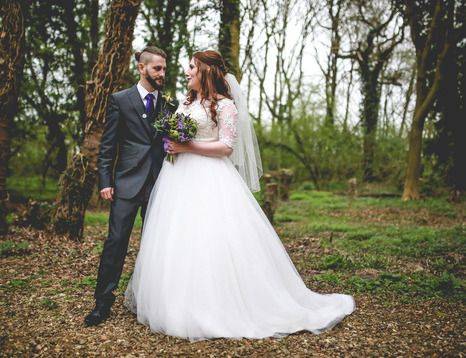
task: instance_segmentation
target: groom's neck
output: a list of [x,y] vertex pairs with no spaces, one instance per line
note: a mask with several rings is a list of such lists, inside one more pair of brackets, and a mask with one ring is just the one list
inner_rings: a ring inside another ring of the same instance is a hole
[[148,82],[143,80],[144,79],[140,79],[139,82],[139,84],[143,87],[149,92],[154,92],[155,90]]

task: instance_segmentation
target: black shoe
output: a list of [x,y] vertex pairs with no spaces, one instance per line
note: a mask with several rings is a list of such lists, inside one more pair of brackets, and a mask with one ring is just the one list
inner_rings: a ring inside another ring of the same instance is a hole
[[109,316],[110,314],[111,304],[96,304],[95,308],[85,317],[84,322],[86,326],[94,326],[99,324],[106,320]]

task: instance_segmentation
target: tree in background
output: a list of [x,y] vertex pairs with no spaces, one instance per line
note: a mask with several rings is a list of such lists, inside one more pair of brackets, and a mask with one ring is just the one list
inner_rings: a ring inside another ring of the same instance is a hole
[[453,28],[454,6],[454,1],[445,2],[441,0],[432,1],[424,0],[407,0],[402,3],[404,16],[410,27],[411,38],[416,50],[416,103],[409,136],[409,147],[406,174],[402,199],[406,201],[420,199],[420,188],[422,137],[425,121],[432,109],[439,92],[442,79],[445,77],[445,59],[455,41]]
[[[243,24],[245,19],[248,20],[249,28],[247,39],[248,43],[245,50],[245,60],[243,61],[242,72],[248,73],[248,100],[250,100],[251,84],[254,82],[259,89],[257,112],[253,117],[259,125],[259,129],[262,129],[262,121],[266,107],[265,102],[267,98],[265,82],[268,71],[270,67],[269,54],[273,46],[273,42],[279,15],[278,12],[273,12],[268,5],[266,0],[262,0],[255,2],[251,0],[250,5],[245,8],[246,16],[243,16]],[[257,51],[256,48],[258,40],[254,35],[260,33],[265,40],[260,44],[262,51]],[[261,14],[264,17],[258,21]],[[272,121],[275,121],[275,117],[272,117]],[[255,30],[256,26],[259,29]]]
[[99,0],[84,0],[85,8],[87,11],[87,21],[85,22],[89,24],[89,27],[83,26],[84,29],[88,29],[87,35],[88,41],[87,41],[89,45],[86,49],[87,59],[87,73],[90,74],[97,60],[98,53],[99,47],[98,49],[100,34],[100,21]]
[[[303,61],[304,55],[316,16],[315,8],[313,2],[300,3],[296,1],[283,0],[273,3],[261,0],[261,9],[264,15],[263,28],[258,29],[258,34],[263,35],[259,43],[265,50],[263,54],[255,54],[251,49],[246,52],[251,57],[248,62],[250,66],[249,76],[253,75],[258,80],[260,101],[256,119],[260,124],[263,117],[269,116],[271,120],[270,130],[263,130],[258,132],[265,149],[276,149],[272,165],[276,167],[285,156],[290,156],[305,168],[306,176],[318,186],[320,182],[321,176],[318,160],[312,148],[308,147],[310,131],[304,132],[305,120],[301,120],[301,107],[306,107],[310,97],[311,88],[304,85],[304,66]],[[300,36],[295,43],[290,43],[289,36],[291,31],[299,31]],[[266,81],[269,69],[273,72],[271,84],[267,86]],[[302,15],[297,25],[291,20],[298,15]],[[276,57],[269,57],[269,52],[276,51]],[[255,13],[255,8],[251,6],[251,11]],[[291,28],[298,25],[298,30]]]
[[[355,48],[339,56],[343,58],[350,58],[356,61],[361,82],[361,93],[362,97],[361,110],[361,120],[363,127],[363,180],[371,182],[374,178],[374,157],[381,99],[381,89],[382,85],[381,76],[396,46],[404,40],[404,26],[399,24],[398,13],[396,7],[390,7],[387,15],[387,3],[376,5],[357,0],[354,5],[355,14],[351,21],[351,26],[355,26],[354,21],[361,24],[355,32],[362,32],[355,41]],[[389,76],[385,75],[385,81]]]
[[225,60],[228,68],[231,73],[235,75],[239,82],[241,81],[242,75],[240,67],[239,55],[240,55],[240,0],[224,0],[220,1],[221,19],[219,34],[219,43],[218,48]]
[[29,19],[26,34],[26,52],[23,89],[22,93],[24,112],[29,114],[21,116],[21,124],[24,129],[30,132],[32,137],[36,139],[39,125],[46,125],[45,138],[46,143],[45,156],[42,162],[42,174],[44,178],[51,167],[57,173],[61,173],[66,167],[67,163],[68,147],[66,143],[66,133],[63,125],[67,119],[71,119],[72,115],[68,101],[74,94],[71,88],[67,74],[68,61],[68,53],[66,49],[67,39],[63,36],[64,26],[62,19],[64,14],[61,6],[53,2],[43,2],[35,0],[31,2]]
[[435,105],[434,111],[438,113],[435,125],[435,136],[427,140],[425,153],[435,156],[434,169],[452,190],[452,199],[458,200],[466,188],[466,167],[464,163],[464,153],[466,153],[466,142],[463,137],[466,132],[466,108],[465,104],[466,88],[466,83],[464,74],[466,38],[466,2],[456,2],[454,8],[454,22],[453,27],[449,29],[449,34],[452,38],[451,47],[445,56],[444,63],[444,73],[439,87],[438,98]]
[[[141,15],[135,33],[143,35],[144,42],[162,46],[169,55],[166,89],[181,96],[184,79],[178,60],[200,48],[217,47],[227,56],[230,52],[239,57],[239,71],[261,146],[265,170],[274,170],[284,166],[295,169],[297,180],[309,180],[322,187],[333,181],[343,182],[352,177],[377,178],[402,189],[405,176],[406,133],[411,129],[416,96],[422,82],[427,90],[435,86],[436,68],[444,35],[448,31],[450,46],[442,63],[438,91],[428,107],[426,118],[428,124],[421,134],[424,145],[419,146],[423,158],[420,165],[426,184],[423,189],[452,187],[457,194],[464,188],[466,172],[461,156],[466,150],[462,135],[465,126],[464,99],[464,15],[466,5],[459,1],[440,3],[442,14],[433,26],[431,20],[435,18],[437,0],[383,0],[376,2],[357,0],[261,0],[194,2],[187,0],[141,0]],[[101,139],[92,124],[88,129],[89,115],[88,102],[91,73],[97,62],[99,46],[104,40],[103,16],[111,11],[110,3],[97,0],[29,0],[25,40],[25,62],[17,116],[9,124],[11,178],[8,183],[13,204],[32,194],[21,191],[22,178],[31,179],[41,173],[44,179],[52,179],[49,192],[53,191],[54,180],[70,163],[70,151],[80,146],[81,154],[98,145],[89,143],[91,136],[98,143]],[[396,13],[390,23],[385,24],[393,13],[390,3],[396,6],[407,24],[408,5],[414,7],[415,20],[421,24],[412,31],[411,37],[395,47],[384,63],[377,65],[381,53],[401,37],[401,19]],[[119,80],[109,75],[109,84],[114,88],[135,82],[134,71],[128,71],[129,64]],[[430,47],[416,57],[413,37],[430,41]],[[453,27],[446,21],[448,5],[453,7]],[[425,71],[419,75],[419,59],[424,59]],[[239,33],[240,28],[241,34],[234,43],[225,39]],[[322,70],[315,72],[315,59]],[[85,197],[77,188],[76,197]],[[75,174],[87,183],[88,178]],[[92,159],[85,164],[92,168]],[[429,38],[431,27],[436,30]]]
[[336,114],[336,92],[338,77],[338,61],[340,57],[341,41],[341,25],[342,11],[346,5],[347,0],[326,0],[326,8],[330,22],[329,26],[323,25],[322,26],[330,31],[330,44],[329,51],[327,55],[327,63],[325,68],[318,62],[325,79],[325,88],[326,112],[325,123],[328,125],[334,125]]
[[[98,17],[99,11],[95,9],[94,1],[81,0],[63,1],[58,0],[46,1],[32,0],[29,8],[30,14],[26,28],[26,51],[25,68],[22,89],[22,110],[14,130],[19,141],[13,140],[14,149],[18,151],[23,145],[25,135],[31,140],[37,140],[45,133],[45,156],[41,162],[42,175],[44,179],[51,167],[53,177],[67,169],[68,149],[81,140],[85,122],[85,108],[84,93],[85,83],[90,74],[90,66],[95,63],[94,48],[99,40]],[[43,125],[46,130],[42,130]]]
[[66,33],[72,56],[72,61],[70,77],[76,96],[76,108],[79,113],[79,120],[83,129],[86,122],[85,101],[85,81],[86,77],[85,62],[83,57],[85,45],[84,42],[79,39],[77,35],[78,25],[76,21],[76,16],[75,12],[76,2],[75,0],[68,0],[63,2],[64,14],[64,18]]
[[105,38],[90,80],[86,86],[86,122],[84,130],[83,140],[66,171],[62,175],[60,179],[60,187],[56,202],[56,209],[53,220],[53,224],[57,233],[66,233],[73,239],[81,239],[83,234],[84,217],[87,206],[96,182],[97,174],[97,161],[99,146],[104,124],[108,96],[118,88],[120,81],[127,70],[132,50],[132,44],[135,21],[138,14],[141,0],[113,0],[108,10],[105,26]]
[[183,71],[180,67],[179,63],[180,51],[184,48],[188,47],[189,37],[187,27],[190,8],[190,0],[145,0],[143,4],[141,12],[146,22],[146,29],[149,33],[148,42],[161,48],[167,53],[167,66],[165,87],[165,91],[175,96],[177,86],[177,81]]
[[10,123],[16,114],[18,107],[18,97],[24,62],[24,57],[25,25],[24,16],[26,5],[24,1],[13,1],[1,1],[0,6],[0,77],[2,80],[0,84],[0,235],[6,234],[8,229],[6,217],[7,215],[6,203],[7,197],[6,186],[6,182],[10,152],[10,140],[9,131]]

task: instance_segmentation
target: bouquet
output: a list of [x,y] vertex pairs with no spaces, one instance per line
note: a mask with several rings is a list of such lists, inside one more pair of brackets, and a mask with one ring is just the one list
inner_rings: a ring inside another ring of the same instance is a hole
[[[171,140],[176,142],[183,143],[192,140],[195,136],[197,132],[198,126],[197,122],[188,115],[181,113],[175,113],[165,112],[161,117],[157,124],[157,120],[155,126],[157,130],[161,130],[164,134],[163,139],[165,152],[167,152],[168,146],[167,140]],[[175,155],[171,154],[167,154],[167,160],[173,164],[175,160]]]

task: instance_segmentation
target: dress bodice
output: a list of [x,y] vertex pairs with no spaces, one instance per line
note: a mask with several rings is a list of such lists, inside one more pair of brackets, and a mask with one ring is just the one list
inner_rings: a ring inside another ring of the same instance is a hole
[[197,141],[220,141],[232,148],[235,142],[237,133],[237,129],[236,129],[238,114],[235,104],[231,99],[225,98],[218,101],[217,106],[217,124],[211,119],[210,106],[210,102],[206,100],[203,104],[197,99],[188,105],[181,103],[176,112],[188,115],[189,114],[198,124],[198,130],[194,140]]

